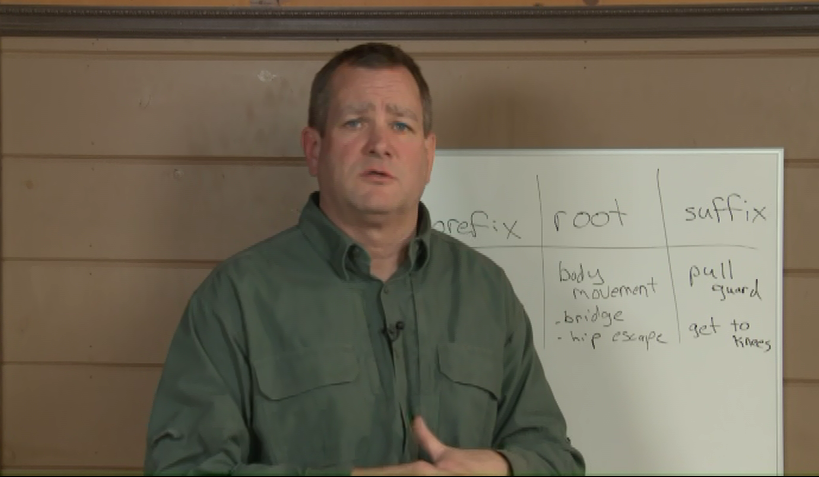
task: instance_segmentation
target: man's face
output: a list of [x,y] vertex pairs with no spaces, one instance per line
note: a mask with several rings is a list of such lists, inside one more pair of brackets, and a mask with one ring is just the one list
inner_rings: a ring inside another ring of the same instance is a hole
[[324,137],[320,137],[316,131],[306,127],[302,140],[310,173],[318,178],[322,205],[332,208],[336,213],[364,215],[373,218],[378,215],[399,214],[414,211],[430,178],[435,148],[435,135],[424,136],[422,102],[418,88],[411,74],[404,68],[378,69],[353,68],[346,65],[336,70],[330,85],[332,91]]

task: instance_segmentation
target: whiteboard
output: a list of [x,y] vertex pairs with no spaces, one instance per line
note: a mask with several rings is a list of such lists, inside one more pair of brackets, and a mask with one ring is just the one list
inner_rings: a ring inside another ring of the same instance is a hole
[[783,149],[720,150],[438,150],[431,179],[422,198],[430,210],[434,227],[479,250],[505,269],[532,322],[536,349],[557,399],[565,414],[572,443],[586,456],[588,474],[635,473],[783,474],[782,384],[782,262]]

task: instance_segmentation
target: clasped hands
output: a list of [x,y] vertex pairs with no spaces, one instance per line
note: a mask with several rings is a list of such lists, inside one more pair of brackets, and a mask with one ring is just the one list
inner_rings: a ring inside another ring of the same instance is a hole
[[409,463],[383,467],[366,469],[354,469],[352,475],[373,476],[408,475],[509,475],[509,467],[506,459],[494,450],[484,449],[460,449],[444,445],[429,429],[421,417],[416,417],[413,422],[413,430],[419,446],[423,448],[431,458],[432,463],[421,460]]

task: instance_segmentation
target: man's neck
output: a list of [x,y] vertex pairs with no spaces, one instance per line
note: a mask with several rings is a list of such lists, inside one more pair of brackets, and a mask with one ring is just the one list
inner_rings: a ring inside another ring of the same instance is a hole
[[417,208],[414,213],[392,217],[381,217],[371,220],[362,220],[354,221],[339,217],[331,211],[324,212],[338,227],[366,250],[370,258],[370,273],[383,281],[387,281],[397,270],[406,258],[409,244],[415,235],[417,227],[418,213]]
[[387,281],[397,270],[408,256],[407,252],[409,244],[415,232],[414,226],[412,229],[366,228],[354,230],[348,232],[354,240],[361,244],[370,256],[370,273],[383,281]]

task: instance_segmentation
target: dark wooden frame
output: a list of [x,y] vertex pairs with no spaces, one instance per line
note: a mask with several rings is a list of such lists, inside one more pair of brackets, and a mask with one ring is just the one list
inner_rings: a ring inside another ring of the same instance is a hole
[[267,38],[300,39],[504,39],[571,38],[648,38],[811,35],[819,33],[819,2],[813,3],[770,3],[600,7],[596,6],[569,7],[439,8],[283,8],[273,6],[243,7],[111,7],[0,5],[0,36],[79,37],[108,38]]

